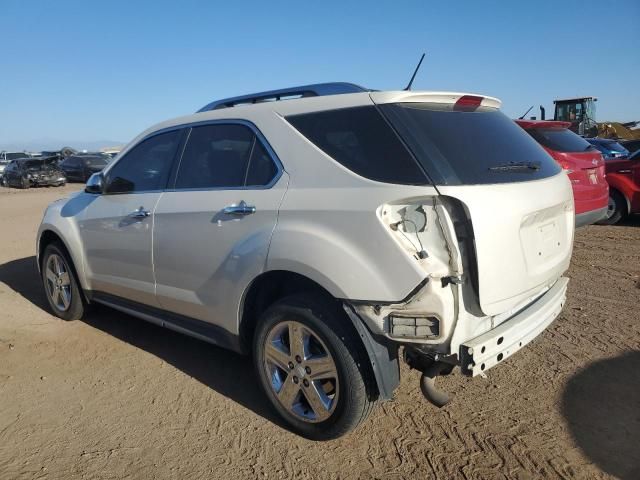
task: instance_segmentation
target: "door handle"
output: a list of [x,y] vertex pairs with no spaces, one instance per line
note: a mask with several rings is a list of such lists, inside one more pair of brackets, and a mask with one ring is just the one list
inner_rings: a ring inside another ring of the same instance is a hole
[[149,217],[150,213],[147,209],[146,211],[141,205],[137,210],[135,210],[128,215],[129,217],[134,218],[144,218]]
[[223,211],[224,214],[240,216],[243,216],[255,213],[257,208],[254,206],[247,205],[245,201],[241,201],[238,205],[230,205],[224,208]]
[[618,170],[617,173],[631,173],[633,172],[629,169],[620,169],[622,170]]

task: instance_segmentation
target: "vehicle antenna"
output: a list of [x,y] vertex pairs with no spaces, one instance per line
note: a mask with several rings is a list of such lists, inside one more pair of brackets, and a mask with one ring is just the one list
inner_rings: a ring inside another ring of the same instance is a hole
[[407,86],[404,90],[405,91],[409,91],[411,88],[413,82],[418,71],[425,56],[425,53],[423,53],[419,61]]
[[520,120],[524,119],[525,116],[530,112],[533,107],[533,104],[523,115],[519,117]]

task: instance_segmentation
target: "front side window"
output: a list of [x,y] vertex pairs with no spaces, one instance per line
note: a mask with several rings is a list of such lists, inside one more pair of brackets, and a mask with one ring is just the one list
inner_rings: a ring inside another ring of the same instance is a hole
[[128,193],[160,190],[165,188],[173,160],[180,141],[181,133],[180,129],[152,136],[141,142],[124,155],[106,174],[106,193]]
[[252,130],[248,126],[237,124],[212,124],[192,128],[180,162],[175,184],[176,189],[238,188],[240,187],[266,185],[272,180],[277,172],[276,166]]

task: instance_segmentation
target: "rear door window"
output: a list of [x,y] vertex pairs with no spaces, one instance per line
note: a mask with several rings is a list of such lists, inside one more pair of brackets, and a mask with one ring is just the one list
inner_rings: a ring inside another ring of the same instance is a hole
[[575,133],[567,129],[539,128],[533,128],[524,130],[542,145],[552,150],[560,152],[583,152],[595,149],[591,144]]
[[239,124],[211,124],[192,128],[178,170],[175,183],[175,189],[241,188],[247,186],[261,186],[269,184],[277,173],[277,167],[254,132],[248,126]]
[[543,149],[512,120],[496,109],[483,107],[472,110],[459,110],[452,104],[407,103],[382,104],[380,108],[435,183],[445,185],[482,184],[492,184],[536,180],[552,176],[560,172],[560,167]]

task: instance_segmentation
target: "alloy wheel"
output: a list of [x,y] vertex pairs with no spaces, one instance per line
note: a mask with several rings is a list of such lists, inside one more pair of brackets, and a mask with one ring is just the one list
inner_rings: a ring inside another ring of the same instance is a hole
[[47,293],[53,306],[62,313],[66,311],[70,308],[72,298],[70,273],[63,259],[58,254],[51,254],[47,259],[45,269]]
[[302,323],[294,321],[284,321],[275,325],[267,334],[262,361],[272,390],[279,402],[290,414],[306,422],[315,423],[327,420],[335,410],[340,392],[336,364],[326,345],[312,329]]

